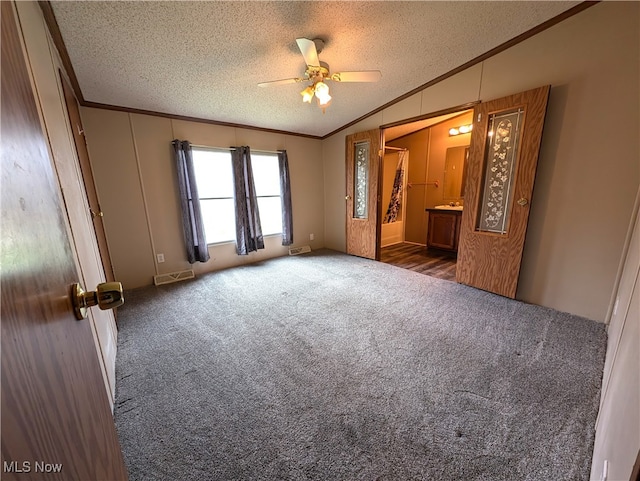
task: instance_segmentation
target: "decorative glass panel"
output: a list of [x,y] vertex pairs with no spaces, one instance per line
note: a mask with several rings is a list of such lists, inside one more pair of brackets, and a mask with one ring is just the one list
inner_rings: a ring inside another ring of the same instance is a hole
[[363,141],[355,144],[354,181],[354,218],[365,219],[368,217],[368,188],[369,154],[370,146],[368,141]]
[[489,116],[487,147],[484,158],[485,169],[483,187],[481,194],[480,213],[476,227],[478,231],[506,234],[507,230],[507,222],[510,210],[516,171],[520,136],[520,127],[525,113],[521,108],[517,110],[505,113],[493,114]]

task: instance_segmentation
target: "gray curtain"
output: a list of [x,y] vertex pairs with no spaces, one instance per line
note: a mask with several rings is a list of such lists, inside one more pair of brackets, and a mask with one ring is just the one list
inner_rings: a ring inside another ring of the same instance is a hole
[[251,252],[264,248],[264,241],[260,221],[256,192],[252,172],[250,150],[249,146],[231,147],[234,184],[234,198],[236,221],[236,246],[238,255],[246,255]]
[[282,246],[288,246],[293,244],[293,225],[292,216],[291,193],[288,159],[285,149],[277,152],[278,153],[282,209]]
[[172,143],[178,176],[184,235],[187,251],[187,258],[190,263],[205,262],[210,259],[206,241],[202,216],[195,177],[191,145],[188,141],[182,141],[175,139]]

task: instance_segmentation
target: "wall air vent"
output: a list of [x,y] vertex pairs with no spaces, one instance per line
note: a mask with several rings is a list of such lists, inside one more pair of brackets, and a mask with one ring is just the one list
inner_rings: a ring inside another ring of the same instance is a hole
[[311,249],[309,245],[304,245],[306,246],[297,247],[293,247],[289,248],[289,254],[290,256],[302,254],[311,252]]
[[195,278],[194,271],[191,269],[164,274],[161,274],[154,276],[154,283],[156,286],[164,284],[172,283],[184,280]]

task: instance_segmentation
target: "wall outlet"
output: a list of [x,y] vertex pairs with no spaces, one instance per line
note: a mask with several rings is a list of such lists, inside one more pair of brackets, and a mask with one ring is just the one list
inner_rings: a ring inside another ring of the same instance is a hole
[[313,233],[312,232],[309,236],[310,241],[313,241],[315,237]]
[[165,262],[164,254],[163,253],[159,253],[158,255],[157,253],[157,261],[158,263],[162,263]]

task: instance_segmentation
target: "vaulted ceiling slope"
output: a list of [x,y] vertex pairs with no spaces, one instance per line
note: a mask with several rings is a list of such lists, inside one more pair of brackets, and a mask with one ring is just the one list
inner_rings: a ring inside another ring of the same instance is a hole
[[[173,1],[122,2],[118,1],[55,1],[51,4],[85,101],[322,137],[562,13],[580,3],[575,1],[547,2],[349,1],[211,1],[207,2]],[[305,63],[296,43],[297,37],[320,38],[326,42],[319,59],[329,64],[331,72],[362,70],[380,70],[383,78],[377,83],[329,83],[333,100],[325,113],[314,104],[303,103],[300,91],[307,85],[299,83],[261,88],[256,85],[261,82],[303,76]]]

